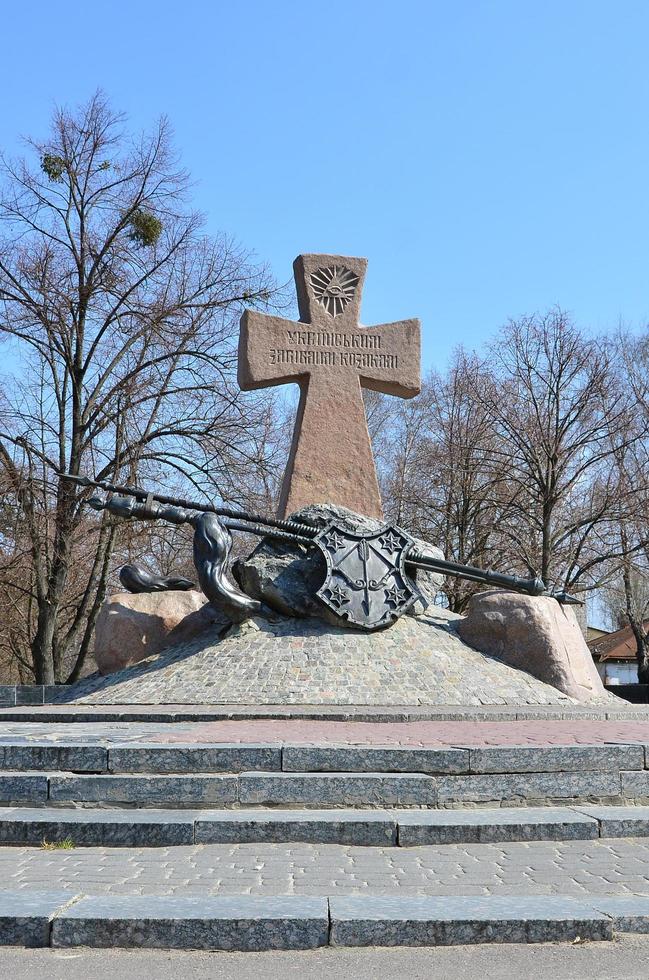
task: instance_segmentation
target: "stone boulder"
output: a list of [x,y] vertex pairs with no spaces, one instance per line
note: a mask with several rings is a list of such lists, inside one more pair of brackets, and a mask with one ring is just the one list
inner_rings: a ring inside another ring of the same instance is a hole
[[100,674],[109,674],[156,654],[165,648],[191,640],[214,624],[229,622],[209,604],[207,598],[199,591],[170,591],[153,593],[120,593],[110,596],[102,606],[96,623],[94,655]]
[[[247,558],[236,561],[233,565],[232,574],[246,593],[284,616],[321,619],[337,627],[341,622],[314,595],[324,580],[326,572],[325,562],[317,549],[287,542],[264,539]],[[307,506],[290,515],[289,519],[321,529],[333,521],[348,530],[355,532],[372,532],[378,530],[384,522],[363,516],[345,508],[332,505],[317,504]],[[429,605],[433,602],[444,576],[420,571],[416,573],[416,582]],[[443,558],[442,552],[437,548],[416,538],[416,547],[421,552],[434,558]],[[414,615],[423,612],[424,604],[417,602],[409,612]]]
[[573,609],[547,596],[534,597],[510,592],[491,591],[477,594],[471,599],[466,617],[458,622],[457,629],[462,640],[474,648],[511,666],[528,672],[537,678],[581,702],[606,699],[607,695],[581,631]]

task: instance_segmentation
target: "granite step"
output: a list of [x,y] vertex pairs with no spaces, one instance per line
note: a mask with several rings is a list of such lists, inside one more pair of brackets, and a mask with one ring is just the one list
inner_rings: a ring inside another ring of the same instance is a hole
[[539,807],[456,810],[378,810],[372,811],[336,810],[287,810],[265,809],[206,811],[197,816],[195,824],[195,843],[297,842],[334,843],[374,846],[394,845],[404,847],[438,844],[456,844],[564,840],[589,840],[601,837],[649,837],[649,807],[543,808]]
[[43,771],[0,771],[0,805],[63,805],[73,803],[92,806],[136,806],[158,808],[264,806],[310,808],[348,807],[368,809],[384,807],[450,808],[474,805],[495,806],[590,804],[641,804],[649,801],[649,771],[601,770],[490,773],[446,775],[403,772],[301,772],[271,771],[170,773],[142,772],[132,773]]
[[183,808],[187,807],[236,805],[239,798],[239,776],[235,774],[162,775],[158,774],[74,774],[66,772],[44,772],[39,774],[22,772],[0,772],[0,805],[5,806],[29,804],[45,806],[73,804],[106,807],[130,805],[151,808]]
[[[578,802],[608,804],[642,801],[649,796],[649,772],[627,773],[617,770],[583,771],[520,772],[444,775],[368,772],[256,772],[242,773],[239,778],[239,801],[241,805],[314,807],[347,806],[372,808],[380,806],[442,808],[477,804],[499,806],[530,804],[537,805],[553,805]],[[634,778],[627,786],[628,777]]]
[[68,843],[72,846],[154,847],[191,844],[296,843],[413,847],[425,845],[576,840],[591,840],[599,838],[649,837],[649,807],[513,808],[454,810],[331,809],[327,810],[258,808],[244,809],[185,809],[119,808],[109,809],[45,806],[41,807],[0,807],[0,845],[35,845]]
[[157,896],[93,896],[53,890],[45,892],[24,890],[0,892],[0,944],[34,947],[142,948],[255,951],[274,949],[311,949],[320,947],[427,946],[471,944],[600,941],[612,940],[615,932],[649,932],[649,898],[579,898],[560,896],[389,898],[369,895],[360,897],[234,896],[161,897]]
[[69,846],[158,847],[193,844],[195,822],[199,814],[190,810],[152,809],[112,809],[108,810],[50,807],[24,808],[20,807],[2,807],[0,811],[0,845],[60,845],[64,843]]
[[372,896],[333,898],[329,900],[330,927],[329,944],[333,946],[447,946],[486,943],[517,943],[594,941],[612,939],[615,932],[649,932],[649,898],[620,898],[584,899],[565,896],[491,896],[483,898],[462,895],[455,897],[391,898]]
[[202,705],[182,703],[150,704],[90,704],[60,701],[11,706],[12,695],[3,699],[0,688],[0,721],[9,722],[86,723],[125,722],[152,723],[203,722],[238,719],[284,719],[381,722],[431,720],[435,721],[492,722],[523,720],[562,721],[649,721],[649,706],[629,703],[617,698],[601,704],[525,705],[482,704],[478,705],[342,705],[320,704],[243,705],[231,703]]
[[160,774],[156,773],[94,774],[0,772],[0,805],[48,805],[133,806],[157,808],[208,807],[266,804],[315,808],[346,807],[372,808],[390,806],[435,806],[437,798],[435,777],[419,774],[385,773],[275,773],[256,772],[209,774]]
[[438,797],[436,777],[423,774],[368,772],[310,772],[288,773],[249,772],[239,776],[239,802],[244,805],[315,807],[357,807],[364,808],[389,807],[436,806]]
[[647,751],[644,745],[591,745],[541,746],[526,745],[516,746],[458,746],[445,749],[421,748],[402,746],[317,746],[285,745],[282,754],[282,770],[288,772],[333,772],[350,771],[412,772],[440,775],[462,775],[496,773],[614,771],[628,770],[643,771],[647,766]]
[[[246,771],[331,772],[380,772],[442,774],[470,773],[470,753],[468,748],[438,748],[399,746],[309,745],[181,744],[166,745],[141,743],[137,745],[110,745],[107,750],[107,769],[112,772],[176,772],[219,771],[242,772]],[[642,746],[613,746],[614,753],[609,757],[607,751],[592,757],[593,765],[598,768],[644,768],[644,750]],[[575,761],[575,768],[590,768],[585,757]]]
[[139,741],[135,744],[95,740],[88,737],[88,741],[40,740],[26,736],[0,739],[0,771],[49,771],[84,773],[150,773],[154,774],[272,772],[360,772],[409,773],[446,776],[526,773],[578,772],[649,772],[649,747],[639,744],[461,746],[437,747],[394,745],[219,743],[174,742],[165,744]]
[[397,846],[397,818],[391,811],[330,810],[326,811],[224,810],[219,811],[163,810],[106,810],[45,807],[41,808],[0,808],[0,845],[56,844],[67,841],[74,846],[167,846],[187,844],[268,842],[279,843],[328,843],[350,845]]

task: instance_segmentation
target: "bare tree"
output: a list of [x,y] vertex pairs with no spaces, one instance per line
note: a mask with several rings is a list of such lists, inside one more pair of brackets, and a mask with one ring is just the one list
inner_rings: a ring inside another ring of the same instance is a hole
[[619,557],[614,558],[610,565],[612,573],[604,594],[607,605],[617,626],[629,625],[634,636],[640,683],[649,683],[649,630],[647,626],[649,615],[649,438],[649,342],[646,337],[637,338],[620,330],[614,341],[615,350],[619,355],[622,377],[633,398],[633,424],[637,437],[632,441],[618,446],[614,455],[615,471],[621,499],[625,504],[614,527],[619,545]]
[[540,317],[532,316],[508,323],[489,351],[494,381],[488,391],[489,409],[499,441],[493,450],[507,461],[509,500],[501,530],[510,542],[511,552],[549,584],[560,584],[574,590],[592,587],[620,547],[613,542],[612,530],[623,506],[614,463],[616,453],[639,437],[632,423],[633,410],[608,345],[579,331],[559,309]]
[[[381,440],[384,497],[391,517],[441,547],[449,558],[463,563],[496,568],[508,573],[541,575],[547,584],[585,592],[621,573],[623,555],[638,561],[647,539],[647,433],[647,415],[638,409],[639,395],[633,392],[619,358],[620,343],[585,336],[560,310],[511,322],[501,331],[484,358],[457,351],[447,373],[430,375],[419,398],[397,410]],[[452,610],[462,612],[477,586],[450,578],[443,588]],[[633,478],[621,476],[621,460],[634,461]]]
[[[493,455],[494,434],[484,390],[491,382],[488,372],[477,357],[459,349],[455,353],[447,374],[433,373],[425,380],[420,398],[397,406],[391,432],[387,440],[390,450],[382,452],[391,462],[383,481],[387,510],[393,519],[441,548],[447,558],[461,563],[485,566],[502,564],[496,529],[502,505],[500,500],[503,475],[503,458]],[[448,578],[442,590],[452,611],[463,612],[477,586],[461,579]]]
[[646,524],[639,526],[632,520],[622,519],[617,526],[620,545],[620,554],[611,564],[611,573],[601,592],[601,598],[616,630],[629,625],[634,638],[639,683],[649,683],[649,559],[646,542]]
[[27,143],[35,163],[3,161],[5,181],[0,206],[5,233],[0,242],[0,335],[4,340],[4,393],[0,406],[0,462],[11,514],[13,540],[2,569],[2,588],[22,612],[24,635],[13,640],[21,667],[43,683],[75,679],[81,670],[108,579],[117,530],[110,517],[91,521],[80,507],[86,495],[59,474],[93,471],[101,478],[174,480],[199,494],[227,498],[270,466],[260,456],[269,446],[260,434],[268,424],[268,401],[241,397],[234,376],[236,323],[243,304],[267,303],[272,285],[265,269],[254,265],[231,239],[205,237],[200,216],[187,209],[188,179],[174,154],[167,122],[163,119],[150,135],[129,137],[123,120],[99,93],[78,111],[57,110],[48,139]]

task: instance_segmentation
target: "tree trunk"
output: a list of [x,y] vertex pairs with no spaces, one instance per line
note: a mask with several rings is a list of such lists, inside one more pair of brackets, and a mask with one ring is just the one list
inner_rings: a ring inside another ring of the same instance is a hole
[[550,566],[552,558],[552,535],[551,531],[552,523],[552,507],[549,501],[545,500],[543,504],[542,529],[541,554],[541,564],[540,575],[546,586],[550,583]]
[[636,650],[638,682],[642,684],[649,684],[649,637],[645,630],[643,621],[636,615],[630,564],[628,557],[628,542],[626,534],[623,529],[621,536],[623,550],[626,554],[623,566],[623,582],[624,586],[626,615],[636,643]]
[[642,627],[637,624],[631,623],[632,629],[636,643],[636,649],[638,682],[642,684],[649,684],[649,638]]
[[34,665],[35,683],[40,684],[53,685],[55,681],[53,646],[53,641],[56,625],[56,619],[57,609],[45,600],[39,607],[36,633],[32,643],[32,656]]

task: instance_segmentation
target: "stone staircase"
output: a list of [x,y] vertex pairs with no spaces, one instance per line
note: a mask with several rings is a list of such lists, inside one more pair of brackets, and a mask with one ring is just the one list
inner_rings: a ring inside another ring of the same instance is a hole
[[109,850],[127,865],[137,849],[160,854],[161,861],[175,855],[243,846],[258,849],[259,861],[282,861],[298,847],[328,849],[363,864],[359,855],[409,852],[508,842],[518,847],[545,842],[594,842],[596,848],[612,838],[649,838],[649,772],[647,748],[642,744],[411,747],[403,745],[195,743],[167,740],[165,744],[61,737],[48,738],[2,736],[0,747],[0,845],[72,849],[89,885],[76,888],[74,874],[61,889],[54,871],[51,891],[22,887],[0,892],[0,944],[116,946],[247,950],[382,945],[442,945],[482,942],[524,942],[612,938],[616,931],[649,931],[649,896],[604,894],[478,895],[411,895],[397,893],[336,894],[335,881],[323,878],[322,894],[246,894],[244,876],[240,894],[97,894],[92,892],[93,870]]
[[582,839],[649,835],[649,787],[648,750],[642,745],[549,746],[429,748],[334,745],[218,744],[55,744],[14,742],[0,745],[0,844],[37,844],[70,839],[75,845],[156,846],[237,842],[301,842],[404,847],[428,844]]

